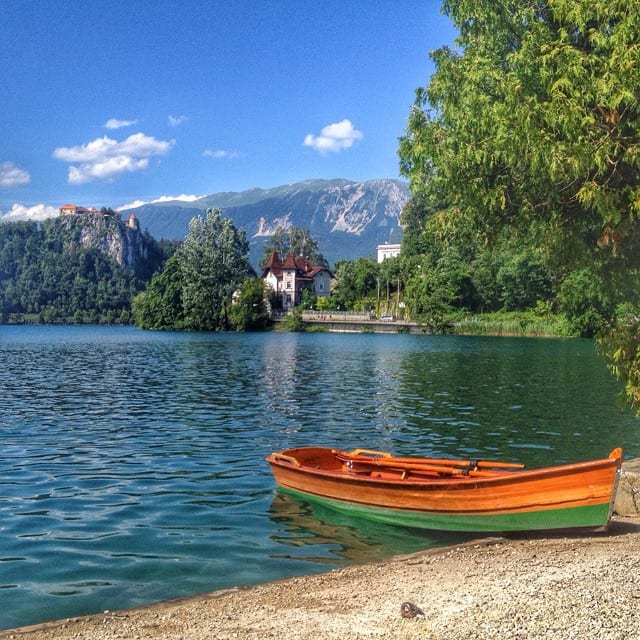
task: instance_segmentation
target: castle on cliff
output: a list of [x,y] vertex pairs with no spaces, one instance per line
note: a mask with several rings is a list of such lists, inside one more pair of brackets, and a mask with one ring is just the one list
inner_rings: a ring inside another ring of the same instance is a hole
[[90,209],[85,207],[72,204],[64,204],[59,209],[61,216],[74,215],[102,215],[105,217],[112,217],[132,229],[139,230],[139,222],[134,212],[132,212],[126,222],[123,222],[120,217],[120,212],[112,209],[107,209],[103,208],[99,210],[94,207]]

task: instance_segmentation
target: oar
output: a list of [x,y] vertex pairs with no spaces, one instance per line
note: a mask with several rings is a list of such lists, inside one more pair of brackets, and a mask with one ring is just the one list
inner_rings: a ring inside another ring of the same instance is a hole
[[422,464],[423,459],[426,464],[441,464],[450,466],[454,466],[462,468],[518,470],[522,469],[526,466],[521,463],[513,463],[496,461],[474,460],[451,460],[447,459],[413,458],[403,458],[399,457],[394,459],[403,463],[412,461],[417,464]]
[[347,463],[353,463],[357,465],[361,465],[368,468],[375,467],[405,472],[421,473],[436,473],[446,475],[457,476],[494,477],[504,474],[504,472],[488,470],[479,470],[441,465],[434,465],[423,463],[399,463],[396,458],[370,458],[360,457],[347,459]]
[[445,459],[429,458],[394,457],[391,453],[364,449],[356,449],[350,452],[335,451],[340,458],[355,460],[390,460],[402,464],[421,464],[442,465],[459,467],[474,468],[478,469],[482,468],[489,469],[493,468],[498,469],[523,469],[525,465],[520,463],[513,463],[494,461]]

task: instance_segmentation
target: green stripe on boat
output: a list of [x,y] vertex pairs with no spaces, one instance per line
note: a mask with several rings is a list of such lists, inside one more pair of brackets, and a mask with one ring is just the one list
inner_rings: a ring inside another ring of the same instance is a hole
[[528,530],[551,530],[565,528],[591,528],[604,526],[609,521],[610,503],[573,507],[569,508],[494,514],[452,513],[433,513],[376,507],[318,496],[280,486],[280,491],[301,500],[315,503],[346,514],[397,526],[435,530],[469,532],[504,532]]

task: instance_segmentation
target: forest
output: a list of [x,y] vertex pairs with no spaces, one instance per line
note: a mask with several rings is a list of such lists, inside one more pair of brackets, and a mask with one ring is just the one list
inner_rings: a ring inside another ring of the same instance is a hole
[[[64,322],[87,323],[131,323],[131,299],[144,288],[151,277],[162,265],[172,249],[170,245],[163,246],[148,236],[142,238],[147,256],[132,268],[122,267],[97,246],[87,246],[77,241],[74,229],[60,223],[60,219],[50,219],[41,223],[27,222],[0,223],[0,322],[30,322],[49,323]],[[89,223],[78,219],[76,226]]]

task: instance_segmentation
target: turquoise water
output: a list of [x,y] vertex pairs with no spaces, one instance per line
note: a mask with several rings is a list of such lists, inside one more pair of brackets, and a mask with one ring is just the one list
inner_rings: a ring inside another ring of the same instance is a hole
[[629,456],[640,456],[639,422],[617,403],[618,388],[589,341],[393,335],[290,334],[195,334],[143,332],[132,328],[0,326],[0,628],[136,605],[221,588],[313,572],[458,541],[460,536],[409,531],[346,519],[277,494],[264,456],[287,446],[322,444],[348,449],[363,446],[404,454],[453,455],[517,460],[535,466],[603,456],[620,444]]

